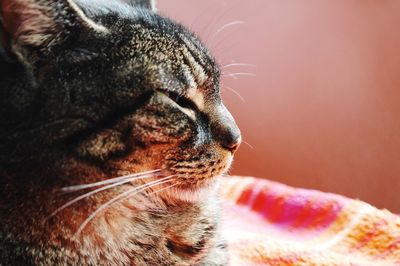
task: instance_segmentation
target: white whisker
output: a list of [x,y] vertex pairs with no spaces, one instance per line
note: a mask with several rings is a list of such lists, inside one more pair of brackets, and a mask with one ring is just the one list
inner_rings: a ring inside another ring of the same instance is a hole
[[89,197],[97,193],[125,184],[139,179],[143,179],[147,178],[154,177],[154,175],[149,174],[146,176],[136,177],[131,178],[105,186],[89,192],[77,197],[74,199],[66,203],[54,211],[47,219],[55,215],[64,209],[79,201]]
[[228,64],[221,67],[221,69],[230,68],[228,67],[242,66],[255,67],[257,66],[253,64],[237,63],[230,63],[232,64]]
[[252,149],[255,150],[255,149],[252,145],[247,142],[243,140],[241,141]]
[[233,73],[229,74],[223,74],[222,77],[228,77],[232,78],[236,80],[238,80],[238,76],[250,76],[254,77],[257,75],[254,73]]
[[151,195],[152,195],[163,191],[178,185],[179,184],[175,184],[168,186],[152,192],[148,194]]
[[234,77],[235,76],[256,76],[256,74],[254,73],[238,72],[240,73],[231,73],[223,74],[222,76]]
[[241,100],[241,101],[245,103],[245,99],[235,90],[232,88],[228,86],[225,86],[223,87],[231,91],[238,96]]
[[143,191],[151,187],[152,187],[165,183],[172,181],[170,180],[175,176],[171,175],[148,183],[137,187],[135,187],[126,191],[114,198],[110,200],[102,205],[91,214],[80,226],[74,236],[75,237],[81,233],[82,231],[87,225],[90,222],[101,212],[109,207],[115,203],[119,202],[121,200],[134,195]]
[[149,174],[153,174],[157,173],[161,171],[161,169],[156,169],[158,170],[153,170],[144,172],[131,174],[119,177],[93,183],[89,184],[71,186],[62,188],[61,191],[63,192],[67,192],[67,193],[94,187],[105,185],[112,183],[114,183],[126,180],[126,179],[130,179],[134,177],[139,177],[136,179],[148,178]]
[[230,27],[237,25],[245,24],[245,22],[243,21],[233,21],[231,22],[230,22],[226,24],[221,27],[209,38],[209,42],[212,42],[218,34]]
[[245,22],[243,21],[234,21],[230,22],[224,25],[217,30],[216,33],[217,34],[223,31],[232,26],[237,25],[245,24]]

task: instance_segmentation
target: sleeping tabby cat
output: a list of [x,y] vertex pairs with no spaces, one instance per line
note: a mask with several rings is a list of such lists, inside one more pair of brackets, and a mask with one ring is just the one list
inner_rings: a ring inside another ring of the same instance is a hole
[[0,240],[0,265],[225,265],[228,261],[224,243],[218,234],[218,199],[215,195],[217,177],[225,172],[231,163],[233,154],[240,143],[240,132],[230,114],[222,103],[219,93],[220,72],[215,61],[200,41],[183,27],[155,13],[154,3],[147,0],[0,0]]

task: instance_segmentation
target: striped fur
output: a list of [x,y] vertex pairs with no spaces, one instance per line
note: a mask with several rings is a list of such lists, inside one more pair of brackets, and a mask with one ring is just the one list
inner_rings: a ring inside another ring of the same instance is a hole
[[220,71],[213,57],[195,35],[169,19],[156,14],[153,1],[103,0],[0,0],[1,33],[0,66],[0,242],[0,265],[226,265],[228,261],[226,246],[219,233],[219,201],[216,193],[217,179],[231,166],[233,155],[240,143],[240,131],[220,98],[219,89]]

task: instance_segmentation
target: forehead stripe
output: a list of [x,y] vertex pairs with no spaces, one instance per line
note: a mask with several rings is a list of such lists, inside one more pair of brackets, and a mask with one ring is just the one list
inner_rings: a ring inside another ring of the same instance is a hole
[[201,66],[203,70],[206,70],[207,68],[207,60],[206,60],[204,55],[201,53],[202,49],[197,47],[196,47],[194,43],[187,39],[187,37],[181,34],[180,37],[183,42],[184,42],[187,53],[190,53],[192,57],[193,57],[195,62]]
[[185,62],[191,70],[192,72],[192,74],[196,81],[198,86],[201,86],[207,79],[204,68],[201,66],[185,46],[182,51],[183,55],[183,58]]

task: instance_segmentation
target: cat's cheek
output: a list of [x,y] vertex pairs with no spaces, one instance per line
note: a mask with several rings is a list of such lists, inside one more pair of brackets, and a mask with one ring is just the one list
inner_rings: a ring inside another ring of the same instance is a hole
[[170,121],[162,119],[156,119],[152,118],[144,119],[143,118],[131,120],[133,125],[131,134],[133,139],[149,146],[156,144],[168,144],[177,146],[181,143],[188,141],[194,137],[195,127],[186,117]]
[[123,135],[119,132],[115,130],[111,129],[107,129],[100,132],[94,134],[85,139],[78,144],[75,150],[79,157],[88,157],[101,160],[105,160],[111,156],[118,153],[122,153],[126,148],[126,147]]

